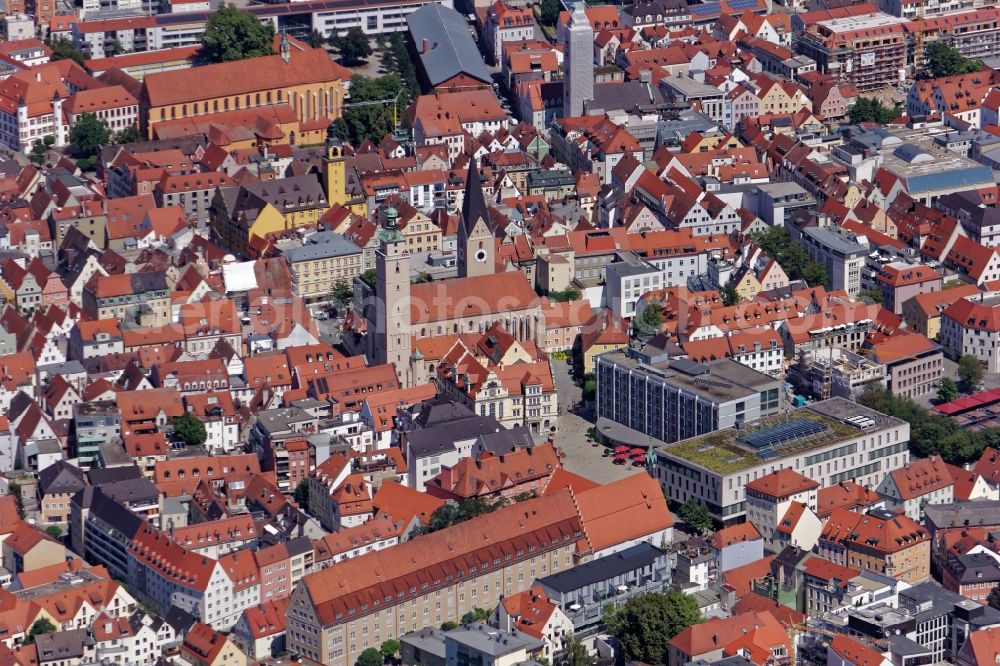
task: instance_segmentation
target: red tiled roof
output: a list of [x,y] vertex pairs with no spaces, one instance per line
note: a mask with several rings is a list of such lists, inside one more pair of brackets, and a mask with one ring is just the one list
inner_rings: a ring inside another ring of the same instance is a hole
[[744,485],[746,489],[778,499],[786,498],[799,493],[819,488],[819,483],[790,468],[783,468]]

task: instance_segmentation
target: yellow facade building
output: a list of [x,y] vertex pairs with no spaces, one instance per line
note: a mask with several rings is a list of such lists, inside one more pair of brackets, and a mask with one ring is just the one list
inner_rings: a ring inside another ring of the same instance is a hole
[[157,123],[211,114],[285,104],[290,106],[299,122],[307,126],[311,123],[324,127],[332,120],[341,116],[345,97],[345,83],[351,78],[351,72],[333,61],[324,49],[311,47],[284,35],[276,40],[277,54],[240,61],[213,64],[189,69],[156,73],[145,76],[140,104],[140,119],[143,131],[152,139]]

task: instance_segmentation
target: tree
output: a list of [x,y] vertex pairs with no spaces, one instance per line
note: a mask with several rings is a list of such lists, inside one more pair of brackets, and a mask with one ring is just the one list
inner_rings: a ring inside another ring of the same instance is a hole
[[369,647],[364,650],[359,656],[356,662],[356,666],[383,666],[383,657],[377,648]]
[[721,293],[724,306],[729,306],[738,304],[741,300],[741,298],[734,285],[728,284],[722,288]]
[[[353,26],[342,35],[331,36],[330,43],[339,51],[343,65],[356,65],[361,63],[373,53],[369,40],[359,26]],[[352,87],[352,101],[354,91]]]
[[979,359],[974,356],[966,354],[960,357],[958,364],[958,375],[964,386],[967,392],[973,392],[981,383],[983,379],[983,369]]
[[685,628],[702,621],[698,605],[695,599],[675,588],[665,594],[651,593],[633,597],[605,618],[608,631],[618,639],[624,661],[638,661],[654,664],[666,663],[668,642]]
[[327,41],[318,30],[312,29],[307,37],[307,41],[308,45],[314,48],[320,48],[324,47]]
[[121,145],[143,141],[143,138],[136,126],[130,126],[114,134],[112,142],[117,145]]
[[540,20],[542,24],[549,26],[556,26],[559,15],[562,10],[559,0],[542,0],[540,12]]
[[461,626],[457,622],[453,621],[446,621],[441,624],[440,629],[443,631],[450,631],[458,628]]
[[234,5],[224,3],[217,11],[212,14],[206,25],[202,38],[205,53],[212,62],[228,62],[269,55],[273,52],[274,29],[272,23],[262,24],[254,15],[239,9]]
[[1000,586],[995,586],[988,595],[987,604],[994,609],[1000,609]]
[[580,291],[571,286],[559,291],[553,292],[549,292],[548,296],[551,301],[558,302],[567,302],[580,299],[582,295]]
[[426,272],[421,271],[413,281],[414,284],[421,284],[433,282],[433,276]]
[[171,422],[174,432],[186,445],[201,445],[207,440],[207,432],[204,423],[190,413],[185,413],[173,418]]
[[345,279],[338,279],[331,292],[331,296],[333,300],[342,306],[350,302],[353,295],[352,285]]
[[589,653],[583,643],[572,634],[569,634],[564,641],[562,650],[555,662],[555,666],[592,666],[596,660]]
[[293,498],[302,510],[307,513],[309,512],[309,483],[308,479],[302,479],[297,485],[293,494]]
[[393,639],[388,639],[382,643],[380,650],[385,661],[393,660],[400,651],[401,647],[400,641]]
[[[357,146],[367,138],[378,144],[385,136],[392,134],[396,128],[394,120],[393,103],[389,102],[367,106],[352,106],[345,109],[342,118],[335,120],[335,129],[340,139]],[[404,89],[397,74],[388,74],[374,79],[358,74],[351,78],[351,103],[391,100],[400,95],[396,104],[397,112],[405,106],[406,98],[400,94]]]
[[87,158],[94,157],[100,148],[110,143],[111,136],[106,124],[93,113],[87,112],[79,116],[70,131],[69,138],[73,148],[73,155],[79,158]]
[[470,624],[478,622],[484,622],[489,618],[489,613],[482,608],[476,607],[475,609],[464,614],[461,619],[461,625]]
[[368,269],[360,275],[360,279],[366,284],[373,290],[377,289],[376,288],[376,284],[377,276],[375,269]]
[[882,304],[884,299],[883,293],[877,289],[871,289],[859,291],[858,296],[863,301],[868,304]]
[[937,396],[940,401],[946,403],[957,399],[958,395],[958,389],[955,381],[951,377],[944,377],[941,381],[939,385]]
[[888,108],[882,105],[881,102],[874,98],[858,97],[849,111],[849,119],[851,123],[871,122],[882,124],[886,124],[898,118],[902,115],[902,109],[898,106],[892,108]]
[[825,284],[827,277],[825,266],[820,263],[812,261],[806,251],[798,244],[792,242],[788,232],[784,227],[771,227],[767,230],[753,234],[752,239],[764,252],[779,264],[791,280],[805,280],[811,287]]
[[24,641],[25,644],[32,644],[38,635],[47,634],[57,631],[57,627],[47,618],[42,618],[33,623]]
[[700,532],[706,532],[712,529],[714,524],[711,514],[706,505],[692,498],[682,505],[678,511],[678,515],[685,524],[694,529]]
[[56,37],[51,43],[52,55],[50,59],[54,61],[57,60],[68,59],[72,60],[82,67],[85,64],[86,56],[74,46],[72,41],[64,37]]
[[984,65],[982,61],[967,58],[947,44],[939,41],[933,43],[926,47],[924,52],[927,61],[924,73],[932,78],[950,76],[975,72],[983,69]]
[[58,539],[62,536],[63,530],[57,525],[51,525],[46,528],[45,532],[54,538]]
[[632,327],[634,337],[654,335],[659,332],[662,326],[662,315],[664,310],[663,305],[659,302],[651,299],[640,316],[634,318]]

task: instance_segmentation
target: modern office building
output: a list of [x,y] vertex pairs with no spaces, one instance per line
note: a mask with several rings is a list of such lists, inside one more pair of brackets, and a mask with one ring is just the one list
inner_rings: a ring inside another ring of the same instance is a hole
[[640,543],[624,550],[539,579],[536,583],[567,614],[573,625],[573,634],[578,637],[590,635],[601,628],[604,614],[609,607],[617,607],[633,597],[648,593],[660,592],[671,583],[671,567],[669,553],[648,543]]
[[597,406],[598,429],[610,436],[617,430],[623,439],[644,442],[650,438],[664,442],[674,442],[755,421],[778,413],[782,402],[781,381],[729,359],[722,359],[701,365],[687,359],[673,359],[651,345],[642,349],[630,348],[596,356]]
[[666,489],[669,499],[682,503],[692,498],[705,503],[715,516],[727,523],[739,522],[746,514],[745,484],[783,468],[790,468],[807,476],[826,488],[847,480],[876,488],[888,472],[908,463],[909,423],[883,414],[838,397],[816,403],[796,411],[666,445],[656,450],[655,476]]

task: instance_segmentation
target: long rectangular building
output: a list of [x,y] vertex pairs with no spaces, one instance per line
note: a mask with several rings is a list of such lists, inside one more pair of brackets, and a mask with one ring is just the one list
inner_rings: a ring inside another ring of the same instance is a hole
[[674,442],[757,420],[780,412],[782,400],[781,381],[729,359],[721,359],[704,364],[685,359],[671,359],[651,346],[640,349],[633,348],[602,354],[596,358],[597,405],[598,429],[608,438],[640,444],[651,438],[664,442]]
[[418,537],[395,546],[339,562],[333,566],[306,576],[294,591],[287,615],[287,648],[305,661],[330,666],[351,666],[365,648],[381,646],[383,641],[428,626],[437,626],[446,621],[455,621],[474,608],[494,608],[501,598],[528,589],[534,579],[573,567],[578,542],[584,538],[581,521],[569,490],[525,501],[431,534]]
[[746,513],[744,485],[782,468],[791,468],[827,487],[846,481],[875,488],[890,471],[909,462],[910,423],[883,414],[842,398],[832,398],[791,413],[763,420],[750,426],[725,430],[664,446],[656,451],[655,476],[666,489],[670,499],[682,504],[691,498],[705,503],[714,515],[727,523],[738,522]]

